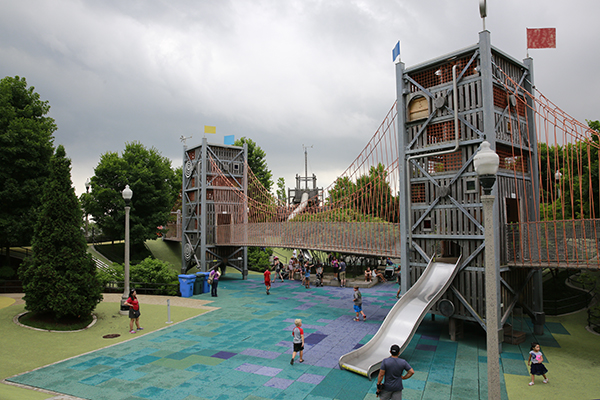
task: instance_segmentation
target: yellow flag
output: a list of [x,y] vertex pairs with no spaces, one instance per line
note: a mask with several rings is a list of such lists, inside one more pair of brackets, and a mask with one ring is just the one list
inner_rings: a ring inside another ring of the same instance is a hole
[[204,133],[212,134],[216,134],[216,127],[214,126],[204,126]]

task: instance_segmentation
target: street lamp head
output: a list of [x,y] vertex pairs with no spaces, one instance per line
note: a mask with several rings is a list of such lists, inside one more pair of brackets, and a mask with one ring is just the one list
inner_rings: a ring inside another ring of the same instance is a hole
[[555,179],[556,183],[559,183],[562,177],[562,174],[558,169],[555,174]]
[[129,188],[129,185],[126,185],[126,186],[122,192],[122,195],[125,201],[127,206],[129,206],[131,199],[133,195],[133,191]]
[[479,177],[480,184],[481,184],[486,195],[491,195],[492,188],[495,182],[499,164],[499,157],[490,147],[490,143],[486,141],[481,143],[480,149],[473,159],[474,167]]
[[85,183],[86,191],[86,193],[88,193],[91,185],[90,179],[88,177]]

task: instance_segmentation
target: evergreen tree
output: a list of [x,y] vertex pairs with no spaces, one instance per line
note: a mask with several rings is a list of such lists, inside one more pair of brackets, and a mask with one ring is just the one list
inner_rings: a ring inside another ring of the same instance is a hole
[[51,158],[49,176],[43,191],[42,202],[34,229],[32,244],[33,256],[23,264],[20,270],[25,295],[26,309],[33,312],[54,314],[55,318],[88,316],[102,299],[102,289],[97,279],[95,263],[87,252],[87,246],[82,230],[82,213],[70,179],[70,160],[66,157],[63,145],[57,148],[55,155]]

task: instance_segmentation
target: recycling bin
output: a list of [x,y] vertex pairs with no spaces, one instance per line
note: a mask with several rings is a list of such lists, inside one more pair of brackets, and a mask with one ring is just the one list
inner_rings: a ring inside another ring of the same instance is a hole
[[183,274],[178,276],[180,284],[180,290],[182,297],[190,297],[193,295],[194,287],[194,283],[196,279],[196,275],[187,275]]

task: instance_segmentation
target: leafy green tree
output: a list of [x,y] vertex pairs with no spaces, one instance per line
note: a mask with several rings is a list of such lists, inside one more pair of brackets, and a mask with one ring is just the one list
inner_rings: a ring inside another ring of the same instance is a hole
[[81,199],[84,209],[92,216],[103,233],[114,240],[124,238],[125,204],[121,192],[128,183],[133,192],[130,214],[130,235],[133,246],[142,246],[145,240],[156,238],[160,231],[159,226],[166,226],[172,209],[178,198],[181,188],[181,169],[173,170],[169,159],[163,156],[154,148],[148,149],[138,142],[127,143],[121,156],[114,152],[108,152],[102,155],[91,181],[91,192],[82,194]]
[[270,257],[274,251],[270,248],[254,247],[248,247],[248,265],[249,269],[260,272],[264,272],[268,268],[270,268]]
[[82,230],[82,213],[71,182],[70,173],[70,161],[66,156],[64,148],[61,144],[50,162],[50,174],[43,191],[42,202],[35,225],[32,245],[33,255],[19,270],[25,294],[26,310],[38,313],[51,313],[55,318],[88,316],[102,299],[102,291],[96,275],[96,267],[91,257],[87,252],[87,245]]
[[[393,196],[391,188],[388,181],[388,174],[383,164],[379,164],[376,166],[370,166],[368,174],[360,175],[354,183],[349,177],[341,177],[336,180],[333,186],[329,191],[329,195],[326,202],[334,211],[327,218],[338,217],[345,221],[349,218],[356,218],[361,221],[369,221],[374,219],[384,221],[393,222],[397,222],[399,209],[398,198]],[[339,212],[342,210],[355,210],[352,212]]]
[[42,188],[47,178],[49,161],[54,152],[52,135],[56,128],[54,120],[46,116],[50,109],[49,102],[40,100],[40,95],[34,91],[34,87],[27,87],[26,78],[14,77],[6,77],[0,80],[0,233],[0,246],[8,248],[15,245],[30,245],[35,219],[35,210],[41,203]]
[[276,194],[277,194],[277,198],[285,205],[287,201],[287,197],[285,180],[283,177],[279,177],[277,182],[277,186],[278,188]]
[[268,168],[266,160],[266,152],[252,140],[245,137],[241,138],[236,140],[234,144],[236,146],[243,147],[244,144],[247,144],[248,150],[248,164],[253,173],[263,185],[267,191],[270,191],[273,184],[272,177],[272,173]]

